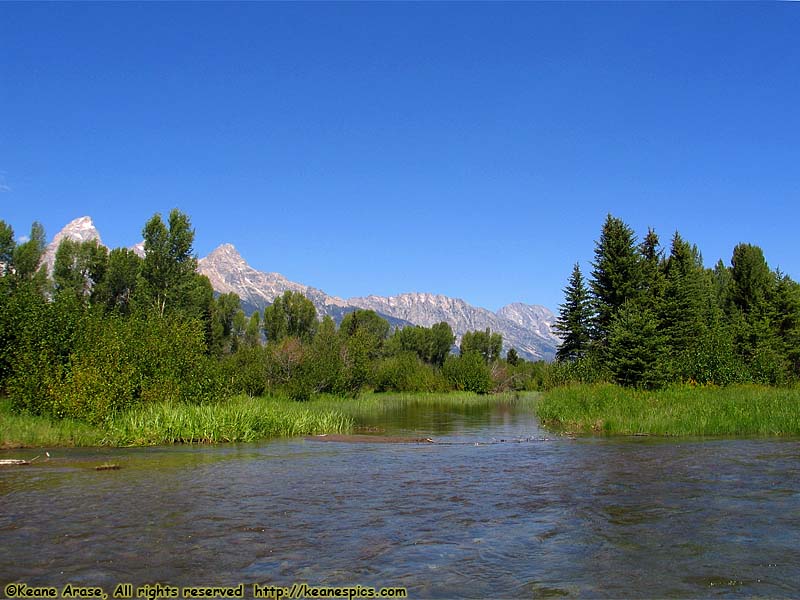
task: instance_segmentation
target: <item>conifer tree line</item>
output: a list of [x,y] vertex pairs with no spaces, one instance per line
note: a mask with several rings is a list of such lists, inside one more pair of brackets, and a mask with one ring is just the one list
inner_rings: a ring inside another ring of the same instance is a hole
[[769,267],[760,247],[743,242],[735,246],[728,266],[720,259],[713,268],[705,268],[699,249],[675,232],[668,249],[662,247],[658,236],[651,228],[640,243],[631,228],[618,218],[608,215],[596,244],[590,277],[587,282],[576,262],[564,292],[565,296],[555,327],[562,339],[555,358],[582,380],[611,380],[626,386],[653,388],[676,382],[722,385],[747,382],[777,385],[792,383],[800,377],[800,286],[787,275]]
[[236,293],[215,295],[208,278],[197,273],[193,228],[188,215],[173,209],[166,221],[157,213],[143,226],[144,257],[126,248],[107,249],[96,241],[63,240],[57,250],[51,277],[41,260],[46,245],[43,227],[35,222],[26,241],[18,242],[11,227],[0,220],[0,390],[19,411],[100,422],[117,412],[150,401],[210,403],[234,394],[277,394],[303,400],[320,393],[351,396],[365,389],[380,391],[444,391],[456,389],[483,393],[531,384],[530,374],[539,368],[511,353],[507,362],[500,357],[502,338],[488,330],[464,334],[459,354],[450,352],[456,339],[448,323],[391,329],[389,323],[373,311],[359,310],[346,314],[338,326],[329,316],[319,320],[313,303],[300,293],[288,291],[263,310],[246,316]]

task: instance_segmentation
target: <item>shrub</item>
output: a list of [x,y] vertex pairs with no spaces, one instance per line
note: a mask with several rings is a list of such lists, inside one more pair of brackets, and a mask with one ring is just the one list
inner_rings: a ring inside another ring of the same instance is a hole
[[489,392],[492,388],[493,384],[489,367],[484,360],[481,354],[477,352],[469,352],[460,356],[448,356],[445,361],[442,372],[445,377],[456,390],[474,392],[483,394]]
[[433,367],[421,361],[415,352],[407,351],[385,359],[378,364],[376,375],[376,391],[381,392],[387,391],[410,392],[429,392],[444,391],[449,387],[445,379],[434,371]]

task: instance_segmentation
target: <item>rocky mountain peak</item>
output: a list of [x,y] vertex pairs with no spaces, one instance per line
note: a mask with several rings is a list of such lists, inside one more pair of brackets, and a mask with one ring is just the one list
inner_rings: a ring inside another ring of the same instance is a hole
[[50,244],[48,244],[42,257],[41,263],[47,267],[47,272],[51,273],[54,265],[56,252],[60,244],[64,239],[68,239],[79,242],[95,240],[100,244],[102,244],[99,232],[95,226],[91,217],[84,216],[73,220],[69,223],[56,234]]
[[248,266],[244,259],[232,243],[224,243],[216,248],[204,258],[201,260],[218,265],[227,265],[236,268],[244,268]]

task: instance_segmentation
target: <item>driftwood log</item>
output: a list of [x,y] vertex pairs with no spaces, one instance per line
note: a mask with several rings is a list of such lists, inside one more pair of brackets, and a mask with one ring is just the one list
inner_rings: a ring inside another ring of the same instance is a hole
[[32,461],[20,459],[0,459],[0,466],[5,466],[26,465],[30,465]]

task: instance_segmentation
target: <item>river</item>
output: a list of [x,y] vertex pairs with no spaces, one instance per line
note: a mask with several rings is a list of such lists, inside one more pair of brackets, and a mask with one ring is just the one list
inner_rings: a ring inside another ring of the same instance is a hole
[[[773,439],[736,439],[560,438],[540,429],[528,405],[465,408],[409,407],[376,415],[363,423],[386,434],[435,438],[440,444],[343,443],[299,439],[243,445],[125,449],[57,449],[28,467],[0,468],[0,583],[24,582],[30,585],[100,585],[110,592],[118,582],[185,585],[290,584],[298,581],[318,586],[406,586],[410,598],[651,597],[800,597],[800,441]],[[94,466],[111,461],[121,469],[96,472]],[[14,457],[41,453],[14,451]]]

